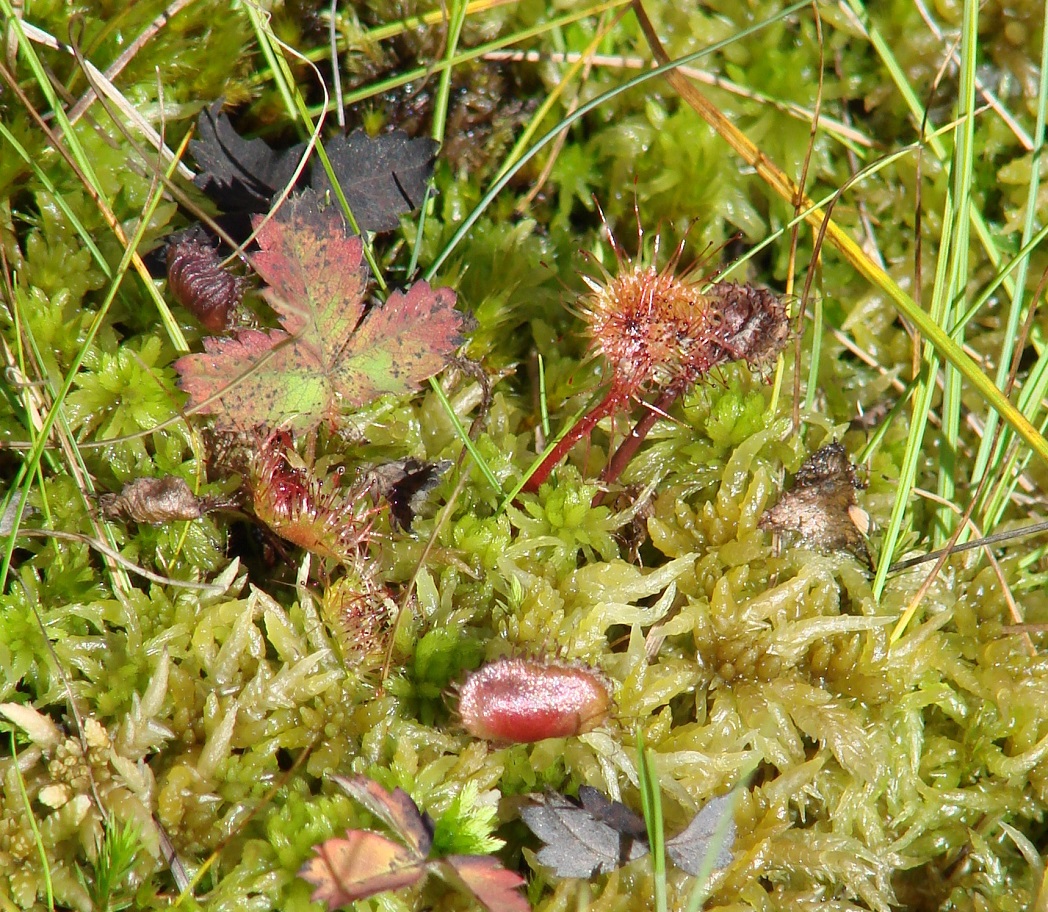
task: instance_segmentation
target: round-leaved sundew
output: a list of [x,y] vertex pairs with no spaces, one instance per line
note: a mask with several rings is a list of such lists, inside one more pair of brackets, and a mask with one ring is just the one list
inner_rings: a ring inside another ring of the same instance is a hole
[[484,666],[469,675],[459,690],[458,712],[463,726],[472,736],[498,742],[527,743],[558,737],[571,737],[590,731],[605,721],[612,707],[612,700],[607,683],[598,671],[583,666],[522,659],[502,659]]

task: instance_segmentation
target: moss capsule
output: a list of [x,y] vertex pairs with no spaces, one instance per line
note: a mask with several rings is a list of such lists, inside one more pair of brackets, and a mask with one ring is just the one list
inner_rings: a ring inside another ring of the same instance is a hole
[[607,718],[612,705],[610,692],[602,676],[593,669],[580,666],[519,659],[503,659],[486,665],[469,675],[460,689],[458,711],[463,725],[471,735],[493,741],[523,743],[540,741],[547,738],[576,736],[597,727]]

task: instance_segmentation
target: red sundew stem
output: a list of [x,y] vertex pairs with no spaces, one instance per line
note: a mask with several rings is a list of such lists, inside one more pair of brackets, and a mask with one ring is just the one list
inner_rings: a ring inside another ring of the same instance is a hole
[[[636,452],[658,419],[664,416],[688,386],[681,384],[673,384],[662,393],[653,405],[645,409],[644,414],[614,453],[601,475],[601,480],[607,484],[616,481]],[[591,503],[592,507],[600,506],[606,498],[608,491],[598,491]]]
[[621,385],[613,385],[603,400],[579,420],[560,440],[527,479],[521,489],[525,493],[536,493],[541,485],[545,482],[555,467],[563,460],[574,445],[584,437],[588,436],[599,422],[628,400],[628,390]]

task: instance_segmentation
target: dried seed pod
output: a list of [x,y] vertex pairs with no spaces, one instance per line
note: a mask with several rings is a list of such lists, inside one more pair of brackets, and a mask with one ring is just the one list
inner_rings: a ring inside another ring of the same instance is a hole
[[712,301],[709,313],[715,319],[713,338],[732,360],[744,360],[751,366],[764,365],[776,358],[785,346],[790,334],[789,312],[780,297],[768,289],[734,282],[717,282],[707,292]]
[[868,525],[868,517],[856,503],[855,490],[864,486],[857,479],[855,470],[842,444],[834,441],[809,456],[797,471],[792,489],[783,495],[779,502],[764,513],[758,523],[760,528],[777,532],[793,531],[815,546],[831,550],[848,550],[868,563],[869,557],[863,535]]
[[182,478],[175,476],[165,476],[160,478],[140,478],[126,484],[119,494],[107,493],[99,496],[98,501],[101,514],[107,519],[128,519],[141,523],[158,524],[166,522],[199,519],[212,505],[209,499],[197,497]]
[[176,300],[199,320],[206,329],[213,333],[220,333],[229,328],[232,315],[241,303],[245,285],[244,280],[232,274],[222,266],[222,259],[206,234],[201,229],[190,229],[169,242],[167,249],[167,264],[168,286]]
[[503,659],[483,666],[469,675],[459,690],[458,712],[464,727],[472,736],[500,742],[527,743],[558,737],[571,737],[590,731],[606,720],[612,707],[612,700],[608,685],[601,673],[589,667],[534,660]]

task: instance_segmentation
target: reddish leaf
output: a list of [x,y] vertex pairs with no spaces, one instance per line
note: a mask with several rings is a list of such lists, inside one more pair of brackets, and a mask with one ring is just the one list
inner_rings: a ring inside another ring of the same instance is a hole
[[486,908],[492,912],[529,912],[530,908],[527,900],[517,889],[526,883],[523,877],[504,868],[496,858],[489,856],[465,855],[451,855],[442,859],[446,872],[449,868],[457,880]]
[[314,847],[316,857],[307,861],[298,875],[317,887],[310,899],[325,903],[330,910],[387,890],[413,885],[427,874],[425,860],[416,853],[379,834],[363,830],[348,830],[345,838],[332,838]]
[[463,318],[454,308],[455,294],[449,289],[433,289],[425,282],[416,283],[405,293],[397,292],[365,314],[366,275],[360,238],[348,235],[341,214],[332,207],[320,208],[315,193],[309,192],[288,201],[257,235],[261,251],[252,257],[252,264],[269,286],[265,295],[278,314],[284,330],[242,331],[233,339],[205,339],[205,353],[185,356],[175,363],[191,405],[215,416],[218,427],[244,431],[260,425],[304,431],[336,419],[343,405],[359,407],[386,393],[405,394],[441,369],[462,340]]
[[399,787],[390,793],[378,783],[364,776],[357,776],[350,778],[334,775],[331,779],[348,794],[381,820],[420,856],[427,856],[432,844],[432,825],[427,817],[421,813],[412,798]]

